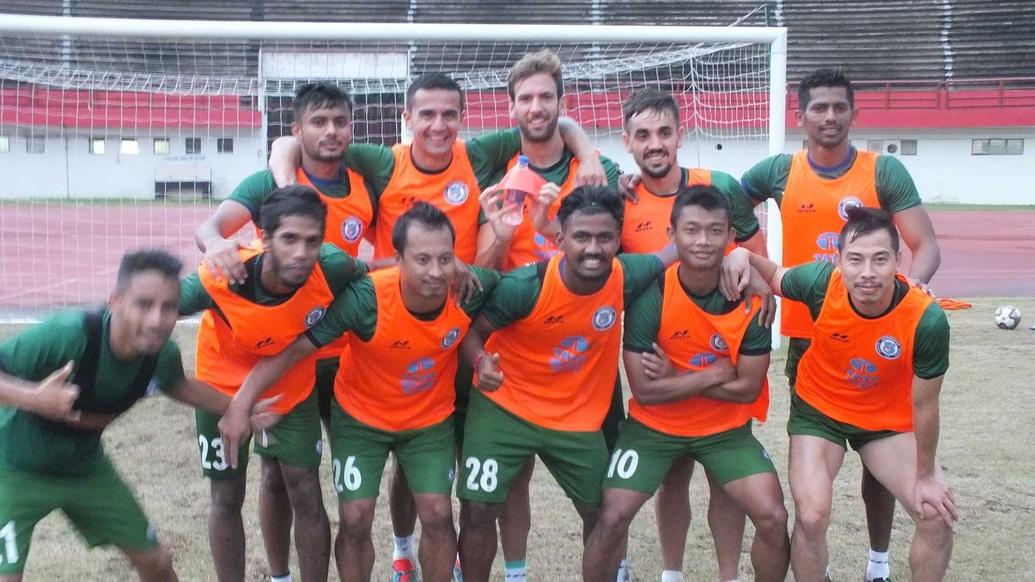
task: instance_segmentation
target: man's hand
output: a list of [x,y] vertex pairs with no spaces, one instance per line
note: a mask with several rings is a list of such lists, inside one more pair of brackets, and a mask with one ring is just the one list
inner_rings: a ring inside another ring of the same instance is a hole
[[78,386],[66,383],[72,372],[74,364],[70,361],[61,368],[40,382],[37,388],[32,391],[30,411],[41,416],[58,421],[76,421],[80,418],[81,412],[71,409],[79,394]]
[[543,233],[548,231],[552,220],[551,213],[552,208],[560,193],[560,187],[552,182],[545,182],[541,187],[530,206],[529,215],[534,227],[538,232]]
[[230,466],[235,470],[238,465],[238,450],[240,446],[251,434],[251,424],[250,411],[246,410],[236,401],[232,400],[226,411],[220,420],[218,426]]
[[239,240],[218,238],[206,243],[206,248],[203,259],[205,264],[218,277],[226,278],[231,283],[240,284],[244,283],[247,277],[247,272],[237,251],[248,246]]
[[948,526],[952,527],[958,519],[956,504],[952,491],[939,475],[934,475],[924,478],[918,478],[914,486],[914,492],[913,511],[922,519],[932,519],[940,517]]
[[749,253],[746,249],[736,248],[728,255],[723,258],[720,275],[720,293],[730,301],[738,301],[741,297],[741,293],[747,286],[750,280],[751,272]]
[[760,308],[757,320],[757,324],[767,329],[770,329],[775,319],[776,311],[776,302],[775,297],[770,286],[755,269],[752,268],[749,282],[747,286],[744,290],[745,300],[745,313],[750,312],[754,297],[758,297],[760,302]]
[[916,278],[909,278],[908,281],[910,285],[919,289],[926,294],[933,298],[937,298],[936,296],[928,284]]
[[579,160],[579,166],[575,176],[575,186],[606,186],[608,183],[606,173],[600,160],[599,155],[582,160]]
[[476,369],[477,376],[476,383],[477,387],[484,392],[492,392],[499,388],[505,378],[503,372],[499,367],[500,357],[498,353],[489,354],[484,352],[478,359]]
[[454,278],[452,285],[458,299],[458,304],[463,305],[470,301],[476,293],[484,290],[480,280],[468,267],[465,263],[455,258],[454,260],[456,267]]
[[255,433],[259,433],[265,431],[270,428],[278,422],[282,416],[272,410],[273,405],[282,398],[278,395],[271,398],[263,399],[257,402],[253,408],[250,419],[251,430]]
[[619,192],[623,198],[635,204],[639,201],[636,192],[637,188],[642,181],[640,175],[636,174],[622,174],[619,178],[619,183],[618,188]]
[[656,341],[652,345],[654,352],[643,352],[641,355],[641,363],[645,373],[649,379],[654,380],[675,376],[676,371],[667,355]]
[[504,193],[499,184],[495,184],[483,191],[479,198],[479,202],[496,239],[501,242],[508,243],[512,240],[517,225],[509,224],[503,220],[504,216],[512,212],[522,212],[524,209],[518,209],[504,203]]

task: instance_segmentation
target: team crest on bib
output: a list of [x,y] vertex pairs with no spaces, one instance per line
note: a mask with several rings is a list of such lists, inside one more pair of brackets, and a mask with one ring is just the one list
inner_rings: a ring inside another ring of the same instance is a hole
[[607,305],[598,309],[593,315],[592,324],[595,329],[599,331],[605,331],[613,326],[617,318],[617,311],[611,306]]
[[456,342],[460,335],[460,327],[452,327],[447,333],[443,339],[440,346],[444,349],[448,349]]
[[349,243],[354,243],[359,240],[363,232],[363,224],[361,220],[354,216],[350,216],[342,222],[341,229],[342,238]]
[[838,208],[838,213],[841,218],[846,221],[848,220],[847,211],[851,208],[860,207],[864,206],[862,202],[858,197],[852,196],[846,196],[839,201]]
[[311,309],[305,318],[305,324],[306,328],[310,328],[317,324],[323,317],[325,315],[326,309],[320,305]]
[[878,354],[886,359],[893,360],[898,358],[901,354],[901,343],[894,337],[889,335],[887,336],[882,336],[876,343],[875,348]]
[[716,332],[711,337],[709,343],[712,348],[717,351],[723,352],[728,351],[728,345],[724,339],[720,334]]
[[444,191],[444,199],[450,204],[455,206],[463,204],[468,198],[469,193],[467,184],[459,180],[454,180],[447,185]]

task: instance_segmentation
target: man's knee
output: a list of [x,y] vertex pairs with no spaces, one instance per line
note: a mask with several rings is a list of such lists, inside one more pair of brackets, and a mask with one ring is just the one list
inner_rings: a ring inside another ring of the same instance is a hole
[[173,571],[172,554],[163,546],[158,546],[152,550],[144,551],[127,551],[126,553],[130,560],[133,566],[141,576],[141,578],[146,580],[169,579]]
[[635,516],[635,513],[612,505],[605,505],[602,509],[596,512],[594,517],[596,521],[596,529],[608,537],[620,536],[624,536]]
[[797,502],[795,508],[795,528],[800,530],[807,535],[820,535],[825,534],[830,522],[831,514],[831,509],[828,505],[820,503],[804,502]]
[[953,541],[954,533],[951,527],[944,522],[940,515],[936,514],[933,517],[921,518],[916,519],[916,535],[921,535],[931,544],[939,548],[951,548]]
[[783,503],[778,501],[774,501],[767,504],[759,511],[748,516],[758,532],[768,535],[776,533],[785,535],[787,530],[788,512]]
[[214,479],[210,481],[211,509],[212,513],[220,518],[239,515],[245,498],[245,484],[242,476],[241,480],[237,478],[229,479]]
[[340,531],[343,536],[353,541],[357,541],[370,539],[374,514],[374,500],[362,500],[342,503],[339,509],[340,525]]
[[283,476],[283,480],[288,490],[292,508],[295,513],[303,517],[316,518],[326,515],[322,500],[322,492],[320,486],[318,468],[291,467],[282,465],[280,471]]
[[496,527],[495,523],[499,515],[501,508],[501,504],[491,504],[467,500],[461,500],[461,517],[462,527],[475,528],[485,528],[490,527],[494,529]]
[[441,528],[452,527],[453,522],[452,515],[452,507],[449,497],[445,495],[425,495],[419,502],[418,510],[421,522],[423,528]]

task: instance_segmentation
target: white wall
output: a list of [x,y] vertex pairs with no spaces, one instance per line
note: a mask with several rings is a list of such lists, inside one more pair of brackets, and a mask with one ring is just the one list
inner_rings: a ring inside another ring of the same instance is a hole
[[[20,133],[7,134],[10,139],[10,152],[0,155],[0,169],[4,178],[0,181],[0,198],[131,198],[150,199],[154,197],[156,171],[159,167],[198,166],[211,169],[212,193],[214,198],[224,198],[246,176],[265,167],[261,141],[257,130],[247,133],[229,132],[225,135],[197,133],[170,133],[137,136],[139,153],[135,155],[119,154],[120,138],[134,135],[105,134],[105,154],[99,155],[89,154],[89,137],[101,137],[100,133],[89,135],[72,135],[50,134],[45,139],[44,154],[26,154],[26,138]],[[153,137],[169,137],[170,153],[166,155],[154,155],[153,150]],[[217,153],[217,140],[220,136],[234,138],[234,152],[230,154]],[[201,137],[201,149],[199,154],[186,155],[185,137]]]

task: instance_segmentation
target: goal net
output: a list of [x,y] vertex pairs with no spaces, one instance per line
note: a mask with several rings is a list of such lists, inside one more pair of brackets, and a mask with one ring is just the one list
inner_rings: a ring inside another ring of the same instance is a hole
[[293,93],[301,83],[330,80],[348,89],[354,100],[354,141],[392,145],[405,137],[400,117],[407,83],[424,72],[439,71],[453,75],[467,92],[463,137],[512,126],[506,90],[507,69],[525,53],[548,47],[563,61],[568,112],[626,172],[637,169],[621,143],[621,102],[634,90],[651,85],[676,94],[688,136],[680,155],[681,165],[711,167],[737,176],[753,162],[784,147],[785,36],[782,28],[756,28],[364,24],[149,21],[7,16],[0,20],[0,164],[5,170],[0,192],[0,315],[102,301],[110,290],[120,256],[127,250],[148,246],[168,248],[192,268],[199,259],[192,232],[247,175],[265,168],[269,142],[291,132]]

